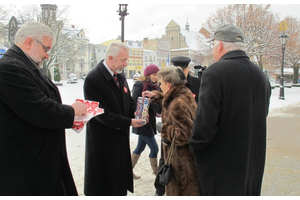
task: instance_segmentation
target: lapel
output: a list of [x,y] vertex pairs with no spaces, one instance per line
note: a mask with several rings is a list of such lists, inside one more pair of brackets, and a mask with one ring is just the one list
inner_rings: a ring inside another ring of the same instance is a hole
[[107,82],[109,89],[113,90],[112,93],[114,93],[118,99],[120,104],[121,103],[122,103],[125,116],[129,116],[130,108],[129,103],[130,105],[130,91],[128,86],[127,81],[124,75],[122,74],[117,74],[117,77],[119,81],[120,85],[120,89],[117,87],[113,79],[113,77],[110,73],[106,68],[103,63],[104,60],[103,59],[97,67],[100,72],[101,73],[102,73],[104,77]]

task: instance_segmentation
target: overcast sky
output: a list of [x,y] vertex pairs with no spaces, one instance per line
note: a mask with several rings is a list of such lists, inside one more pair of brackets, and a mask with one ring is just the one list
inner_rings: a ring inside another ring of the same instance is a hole
[[[128,12],[130,14],[125,17],[125,40],[141,40],[147,37],[150,39],[160,37],[165,33],[165,29],[171,20],[173,20],[184,29],[187,22],[190,24],[190,30],[199,31],[210,15],[215,14],[217,10],[227,5],[228,4],[219,4],[218,1],[205,1],[213,4],[194,4],[200,1],[184,0],[184,4],[172,3],[171,5],[170,1],[160,0],[162,1],[154,0],[125,1],[121,3],[128,3]],[[117,11],[119,7],[117,1],[113,0],[83,1],[75,1],[65,0],[57,1],[49,0],[51,1],[46,3],[54,3],[59,6],[63,4],[70,4],[70,7],[68,17],[71,20],[70,23],[76,25],[76,27],[84,29],[86,35],[92,43],[101,43],[111,39],[114,39],[121,35],[121,22]],[[285,4],[271,4],[271,10],[275,13],[279,13],[282,19],[287,15],[300,18],[300,4],[291,4],[296,1],[289,0],[285,0]],[[266,4],[272,2],[252,0],[250,3],[262,3]],[[33,3],[40,4],[43,2],[29,0],[28,3]],[[247,3],[247,1],[243,2],[236,2],[226,1],[226,3]],[[143,3],[145,2],[149,2],[149,4]]]
[[[146,37],[151,38],[161,37],[165,32],[165,28],[171,20],[173,20],[184,29],[187,21],[190,26],[190,30],[199,31],[210,15],[215,14],[218,9],[223,8],[227,4],[144,4],[132,3],[128,2],[128,13],[130,14],[125,17],[125,40],[141,40]],[[101,3],[83,5],[74,3],[70,8],[69,17],[72,18],[71,22],[83,27],[86,31],[86,33],[92,43],[101,43],[108,40],[117,38],[121,33],[121,22],[117,11],[118,7],[118,3],[107,3],[103,6]],[[288,5],[272,4],[270,9],[275,13],[279,13],[282,18],[288,15],[300,18],[300,4],[292,4]]]

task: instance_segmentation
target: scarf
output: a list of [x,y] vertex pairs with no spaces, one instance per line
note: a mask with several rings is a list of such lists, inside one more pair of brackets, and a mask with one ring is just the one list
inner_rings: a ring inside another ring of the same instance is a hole
[[158,85],[157,82],[153,83],[150,79],[149,81],[145,81],[144,84],[143,91],[146,91],[148,88],[149,87],[153,90],[157,90],[158,89]]

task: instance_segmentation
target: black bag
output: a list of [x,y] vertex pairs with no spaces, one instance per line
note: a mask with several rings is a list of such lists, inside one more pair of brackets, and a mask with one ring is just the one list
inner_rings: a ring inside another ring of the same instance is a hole
[[172,178],[173,173],[171,164],[164,164],[160,169],[157,175],[158,179],[159,179],[159,183],[162,185],[168,185]]
[[159,183],[159,184],[167,186],[171,180],[173,175],[173,171],[171,163],[175,154],[176,149],[175,140],[175,135],[174,135],[170,150],[168,155],[166,163],[160,168],[157,174],[155,182],[157,182],[157,178]]

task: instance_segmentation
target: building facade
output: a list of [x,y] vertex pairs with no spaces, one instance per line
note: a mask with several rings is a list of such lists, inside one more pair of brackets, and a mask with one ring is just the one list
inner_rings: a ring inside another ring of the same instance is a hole
[[141,41],[137,41],[127,40],[124,42],[127,44],[131,51],[130,52],[128,61],[128,65],[125,73],[127,78],[132,78],[135,73],[140,73],[140,75],[143,71],[143,46]]
[[144,52],[143,55],[143,68],[141,72],[138,71],[137,73],[140,73],[142,76],[145,69],[148,65],[152,65],[153,64],[159,67],[160,68],[158,64],[158,62],[157,51],[155,51],[144,49],[143,52]]

